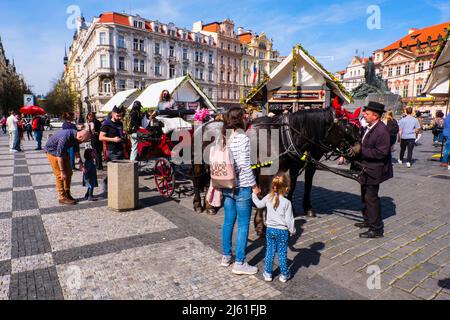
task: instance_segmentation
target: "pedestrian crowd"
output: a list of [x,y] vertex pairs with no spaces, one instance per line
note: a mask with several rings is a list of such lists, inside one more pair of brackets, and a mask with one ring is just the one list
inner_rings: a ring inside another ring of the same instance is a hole
[[[289,177],[286,172],[281,172],[273,177],[270,193],[261,198],[261,191],[256,182],[250,162],[251,144],[249,137],[245,133],[248,119],[244,109],[235,106],[223,115],[223,149],[229,152],[228,156],[232,165],[232,186],[220,188],[224,211],[224,220],[222,230],[222,253],[221,266],[226,267],[233,265],[232,272],[238,275],[252,275],[258,273],[258,268],[249,264],[246,260],[249,230],[252,208],[265,209],[266,243],[265,265],[263,276],[266,281],[273,281],[273,268],[275,255],[277,255],[281,274],[279,280],[286,283],[291,277],[287,255],[289,237],[296,234],[294,215],[291,201],[287,197],[290,185]],[[150,127],[159,111],[143,113],[141,102],[135,101],[130,112],[116,106],[102,122],[97,119],[95,111],[87,114],[85,127],[80,131],[74,123],[74,112],[63,113],[64,122],[61,130],[52,135],[48,140],[44,148],[56,179],[56,189],[59,195],[59,203],[72,206],[78,202],[71,196],[71,181],[74,170],[81,170],[83,174],[83,186],[87,187],[85,199],[89,201],[97,201],[93,191],[98,187],[97,170],[103,170],[103,160],[110,161],[129,159],[135,162],[138,158],[138,130]],[[356,223],[356,227],[369,230],[360,234],[360,238],[382,238],[384,233],[379,194],[380,185],[393,177],[392,155],[396,144],[400,144],[398,163],[404,164],[409,168],[413,165],[413,151],[420,138],[422,127],[419,120],[413,116],[413,108],[407,107],[403,117],[397,122],[392,111],[386,111],[384,105],[371,101],[365,106],[362,120],[362,151],[360,160],[365,170],[361,178],[361,194],[363,223]],[[38,151],[42,149],[41,142],[45,124],[44,118],[37,116],[27,120],[13,111],[8,117],[2,116],[1,122],[3,134],[10,133],[10,152],[22,152],[20,142],[26,131],[28,139],[36,139]],[[433,143],[436,147],[443,146],[442,165],[450,168],[449,160],[450,144],[450,116],[444,117],[443,112],[438,112],[433,123]],[[162,92],[159,110],[165,110],[173,107],[174,103],[168,92]],[[80,154],[80,143],[87,143],[82,160]],[[126,141],[129,136],[132,151],[128,154]],[[236,231],[235,244],[235,255],[233,257],[233,235]],[[226,136],[227,129],[232,131],[231,137]],[[103,183],[106,190],[106,179]]]

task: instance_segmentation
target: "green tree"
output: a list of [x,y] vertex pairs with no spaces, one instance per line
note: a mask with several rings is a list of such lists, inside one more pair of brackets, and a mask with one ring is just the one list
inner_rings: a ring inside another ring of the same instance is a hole
[[57,80],[55,81],[51,90],[47,95],[45,100],[42,106],[45,111],[49,114],[54,115],[60,115],[65,112],[74,111],[78,101],[77,102],[78,97],[76,92],[72,91],[64,80],[62,76]]
[[9,72],[5,72],[0,79],[0,108],[1,113],[5,113],[8,111],[13,110],[18,111],[23,105],[23,98],[24,94],[32,94],[32,92],[21,76],[15,73]]

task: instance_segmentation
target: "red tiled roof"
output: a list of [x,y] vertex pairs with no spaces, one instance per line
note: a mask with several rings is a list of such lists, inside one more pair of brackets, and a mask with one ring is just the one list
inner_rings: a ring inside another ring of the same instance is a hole
[[219,32],[220,28],[220,24],[218,22],[215,22],[211,23],[203,25],[202,29],[205,31],[214,32]]
[[252,33],[248,32],[249,33],[244,33],[240,35],[238,35],[238,37],[241,43],[242,43],[246,44],[251,43],[252,37]]
[[440,34],[443,38],[446,33],[446,28],[450,27],[450,22],[444,23],[432,26],[417,30],[410,34],[397,41],[386,47],[382,50],[385,52],[399,49],[400,47],[405,48],[408,46],[412,49],[413,47],[417,47],[417,42],[419,39],[422,45],[427,45],[429,36],[431,38],[432,42],[436,42]]
[[116,13],[104,13],[100,15],[100,23],[112,23],[127,26],[131,26],[130,23],[129,18],[128,16]]

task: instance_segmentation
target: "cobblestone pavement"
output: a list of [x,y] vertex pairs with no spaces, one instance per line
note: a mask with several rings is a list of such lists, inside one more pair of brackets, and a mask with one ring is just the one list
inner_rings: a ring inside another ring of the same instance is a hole
[[[184,193],[171,200],[164,199],[155,192],[153,183],[149,177],[141,177],[140,208],[134,212],[116,213],[108,210],[105,198],[95,203],[80,202],[76,207],[63,207],[58,204],[53,175],[44,153],[35,150],[32,142],[24,141],[25,153],[9,154],[6,136],[0,136],[0,299],[232,299],[450,299],[449,235],[450,189],[449,172],[426,160],[435,151],[433,147],[421,146],[416,152],[418,160],[412,170],[395,165],[396,178],[384,184],[381,190],[387,237],[377,240],[360,240],[353,224],[360,219],[359,187],[356,183],[318,171],[313,192],[313,203],[320,216],[315,219],[300,216],[296,220],[298,234],[291,240],[288,256],[292,264],[293,279],[286,284],[263,282],[261,272],[255,276],[234,276],[230,269],[220,267],[222,209],[214,216],[194,213],[191,209],[192,197]],[[249,263],[264,267],[264,241],[257,238],[252,228],[249,244]],[[381,272],[381,288],[368,290],[368,265],[377,265]],[[74,172],[72,192],[75,198],[82,198],[85,192],[81,184],[81,173]],[[301,198],[297,198],[294,203],[299,211]],[[303,186],[300,179],[298,186],[300,196]]]

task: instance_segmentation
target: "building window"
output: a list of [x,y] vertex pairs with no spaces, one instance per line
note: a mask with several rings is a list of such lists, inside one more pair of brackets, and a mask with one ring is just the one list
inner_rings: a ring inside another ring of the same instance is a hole
[[145,62],[144,60],[140,60],[140,71],[141,73],[145,73]]
[[157,34],[159,31],[159,26],[157,25],[155,25],[154,30]]
[[100,55],[100,67],[103,68],[109,68],[108,62],[107,59],[107,55]]
[[139,61],[138,59],[134,59],[134,66],[133,68],[134,72],[139,72]]
[[133,23],[134,28],[144,29],[144,23],[141,21],[134,21],[134,25]]
[[174,57],[174,46],[172,46],[174,45],[170,46],[169,51],[169,55],[170,57]]
[[183,60],[188,60],[188,50],[187,48],[183,48]]
[[123,70],[121,71],[125,70],[125,57],[119,57],[119,70]]
[[260,59],[264,59],[264,52],[259,52],[259,57]]
[[211,70],[209,70],[208,80],[211,81],[215,80],[213,78],[213,71]]
[[417,96],[421,95],[422,93],[423,85],[421,84],[417,84]]
[[401,66],[397,66],[396,73],[396,75],[401,75]]
[[121,48],[125,48],[125,37],[123,36],[119,36],[118,39],[118,47]]
[[234,89],[234,100],[238,100],[237,93],[236,89],[235,91]]
[[410,72],[410,65],[408,65],[410,64],[406,65],[405,69],[405,73],[407,76]]
[[100,32],[100,45],[107,45],[107,33],[105,32]]
[[175,70],[175,66],[174,65],[170,65],[169,68],[169,76],[170,78],[174,78],[176,74]]
[[188,74],[188,68],[189,67],[185,66],[183,68],[183,76],[187,76]]
[[155,63],[155,76],[161,76],[161,66],[159,62]]
[[124,80],[119,80],[119,90],[123,91],[124,90],[126,89],[126,81]]
[[139,43],[139,51],[143,52],[145,51],[144,48],[144,43],[145,45],[144,40],[140,40]]
[[139,40],[136,38],[134,38],[133,41],[133,49],[136,51],[140,50],[139,49]]
[[228,93],[228,100],[231,100],[231,90],[229,90]]
[[238,81],[238,74],[236,71],[234,74],[234,82],[237,83]]
[[248,81],[249,77],[248,74],[245,74],[244,77],[244,85],[247,86],[248,86]]
[[221,71],[221,80],[223,83],[224,79],[224,71]]
[[405,85],[403,89],[403,97],[406,98],[408,97],[409,87],[408,85]]
[[228,44],[228,51],[231,51],[231,46],[232,45]]
[[209,52],[209,64],[213,64],[213,53],[211,52]]
[[418,68],[418,72],[420,72],[424,71],[424,62],[419,62]]
[[155,43],[155,53],[156,55],[160,55],[160,44],[159,43]]
[[224,58],[225,57],[221,56],[221,65],[225,64],[224,63]]
[[227,72],[227,81],[230,82],[231,82],[231,73],[229,72]]
[[227,62],[228,68],[231,64],[231,59],[229,56],[227,59]]
[[391,67],[389,67],[388,72],[388,76],[391,77],[392,77],[393,73],[393,68]]
[[140,81],[134,81],[134,89],[139,89],[140,87]]
[[103,92],[106,93],[111,93],[111,81],[109,80],[104,80],[103,85]]

